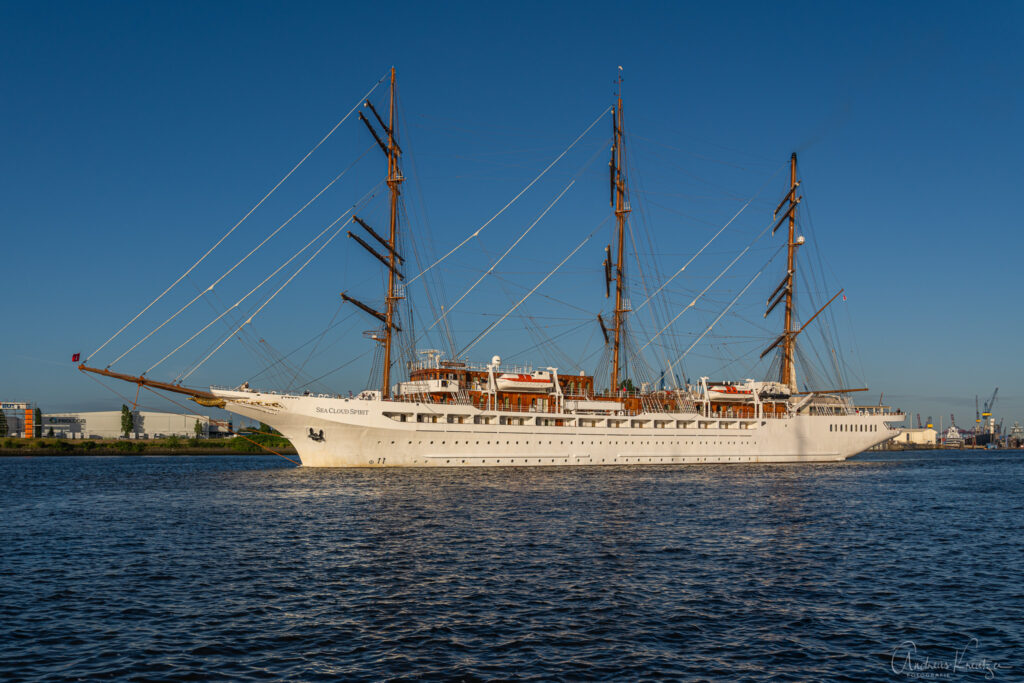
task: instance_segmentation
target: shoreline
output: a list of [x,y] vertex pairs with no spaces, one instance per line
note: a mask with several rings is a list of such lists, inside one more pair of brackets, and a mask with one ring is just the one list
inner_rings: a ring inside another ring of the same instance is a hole
[[153,440],[95,440],[91,439],[71,440],[52,438],[18,439],[12,438],[0,439],[0,457],[63,456],[83,457],[94,456],[201,455],[273,455],[277,453],[283,455],[297,455],[296,449],[284,437],[254,434],[243,438],[239,436],[217,440],[172,438]]

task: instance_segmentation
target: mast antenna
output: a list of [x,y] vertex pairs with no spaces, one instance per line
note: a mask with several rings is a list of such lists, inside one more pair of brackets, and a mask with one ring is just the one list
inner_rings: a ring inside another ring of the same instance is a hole
[[791,154],[790,165],[790,178],[791,184],[789,196],[790,206],[788,218],[787,269],[787,280],[784,321],[784,332],[782,370],[781,382],[787,385],[793,392],[797,391],[797,384],[794,359],[796,338],[793,329],[793,297],[796,250],[798,246],[795,239],[795,224],[797,200],[796,195],[797,184],[796,174],[797,156],[795,152]]
[[352,218],[386,249],[386,255],[381,254],[356,234],[349,232],[348,236],[353,239],[388,268],[387,283],[384,312],[379,312],[343,293],[342,298],[377,318],[384,324],[382,335],[371,337],[383,345],[383,368],[381,386],[381,397],[387,399],[390,395],[390,373],[392,365],[393,332],[402,330],[396,323],[395,303],[403,298],[404,288],[397,283],[396,278],[405,279],[396,266],[404,260],[397,250],[397,241],[399,225],[398,206],[400,186],[404,179],[399,168],[399,161],[402,151],[397,142],[396,127],[396,83],[395,68],[391,67],[390,79],[390,100],[387,124],[381,117],[368,99],[364,100],[364,107],[368,108],[383,131],[386,144],[369,119],[360,112],[359,117],[385,155],[388,163],[386,182],[390,192],[390,212],[387,239],[377,233],[366,221],[354,216]]
[[389,245],[389,266],[387,294],[385,304],[385,313],[384,352],[381,395],[384,399],[390,396],[390,374],[392,362],[393,330],[395,313],[394,309],[396,301],[404,297],[395,296],[398,218],[398,201],[401,183],[404,179],[399,171],[398,158],[401,153],[396,141],[396,85],[395,66],[391,70],[388,126],[386,127],[388,168],[387,184],[390,190]]
[[615,306],[612,324],[613,347],[610,390],[613,394],[618,392],[621,366],[621,346],[626,309],[623,308],[624,248],[624,237],[626,218],[630,210],[626,195],[625,151],[623,131],[622,67],[618,66],[616,107],[613,114],[613,143],[611,165],[612,186],[617,227],[617,252],[614,271],[615,277]]

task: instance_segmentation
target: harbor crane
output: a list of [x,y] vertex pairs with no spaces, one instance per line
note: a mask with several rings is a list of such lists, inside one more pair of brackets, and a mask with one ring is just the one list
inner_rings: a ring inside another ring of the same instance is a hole
[[981,415],[982,418],[988,418],[992,416],[992,412],[994,404],[996,400],[999,388],[996,387],[991,398],[988,402],[984,404],[984,409]]

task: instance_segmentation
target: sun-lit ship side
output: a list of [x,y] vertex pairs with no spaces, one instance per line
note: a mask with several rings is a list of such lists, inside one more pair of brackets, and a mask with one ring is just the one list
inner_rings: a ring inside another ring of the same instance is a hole
[[375,395],[350,398],[293,395],[216,389],[213,393],[226,401],[226,409],[275,427],[294,444],[304,466],[336,467],[523,466],[696,464],[701,463],[768,463],[841,461],[897,434],[889,425],[904,420],[903,414],[853,412],[844,414],[754,418],[712,417],[698,413],[647,413],[610,415],[489,411],[470,405],[385,401]]
[[547,371],[553,380],[550,392],[502,391],[494,379],[503,375],[534,375],[520,367],[504,371],[497,356],[487,366],[438,362],[436,357],[413,368],[410,381],[397,386],[396,398],[384,399],[377,391],[365,391],[357,397],[281,394],[244,388],[211,390],[226,409],[275,427],[294,444],[305,466],[348,467],[641,465],[716,463],[763,463],[841,461],[890,438],[898,432],[889,426],[904,420],[904,415],[873,408],[855,408],[842,395],[781,396],[778,383],[749,381],[735,388],[746,399],[719,398],[721,385],[704,382],[699,390],[592,396],[593,377],[558,374],[554,367]]

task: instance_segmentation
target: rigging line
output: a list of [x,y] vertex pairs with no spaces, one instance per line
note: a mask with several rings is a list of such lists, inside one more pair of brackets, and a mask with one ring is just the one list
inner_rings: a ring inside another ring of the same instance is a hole
[[327,326],[318,338],[316,343],[307,356],[301,365],[296,368],[292,378],[284,390],[288,391],[297,380],[299,375],[305,366],[311,359],[325,336],[341,312],[345,302],[341,300],[335,313],[332,317]]
[[161,299],[186,277],[229,236],[279,188],[361,105],[385,79],[386,75],[380,78],[376,83],[322,139],[244,216],[187,270],[173,283],[141,311],[84,360],[86,363]]
[[[565,336],[584,327],[592,324],[589,319],[568,329],[564,330],[553,336],[543,339],[537,343],[509,355],[513,358],[517,358],[521,357],[527,353],[536,350],[540,350],[542,346],[550,345],[557,349],[553,344],[555,340]],[[567,356],[564,357],[571,361],[570,365],[575,365],[576,362]]]
[[208,293],[214,291],[214,288],[289,224],[359,162],[373,147],[368,147],[364,152],[297,211],[248,253],[212,283],[205,290],[201,290],[197,295],[166,320],[110,363],[106,367],[111,367],[190,307],[198,300]]
[[330,375],[347,366],[371,353],[372,349],[366,351],[359,355],[347,361],[341,365],[314,379],[302,385],[295,387],[295,390],[302,389]]
[[[185,380],[231,339],[247,325],[251,323],[258,314],[297,276],[315,259],[353,219],[349,218],[295,271],[254,313],[233,332],[225,338],[222,342],[187,373],[181,377],[181,381]],[[344,214],[335,221],[335,224],[342,219]],[[353,210],[349,209],[346,214]]]
[[[643,351],[648,346],[652,343],[667,329],[672,325],[688,310],[694,307],[704,294],[725,275],[726,272],[741,258],[745,255],[752,245],[749,245],[727,265],[725,269],[718,274],[699,294],[642,347],[639,351]],[[771,262],[781,249],[781,246],[769,261]]]
[[438,265],[478,235],[533,186],[537,182],[573,148],[613,107],[609,106],[564,150],[537,176],[500,210],[478,229],[444,255],[408,281],[406,286],[413,283],[423,275]]
[[708,242],[697,252],[674,274],[670,277],[639,305],[635,310],[639,312],[652,298],[658,294],[679,275],[683,273],[704,250],[713,243],[718,236],[733,223],[736,218],[750,205],[754,198],[752,196],[741,208],[726,224],[722,226]]
[[540,287],[563,265],[583,247],[593,236],[600,228],[600,224],[567,256],[529,292],[504,315],[492,324],[475,338],[470,344],[459,352],[456,357],[462,356],[477,344],[492,330],[512,313],[536,291]]
[[[630,242],[633,248],[633,255],[636,261],[637,267],[640,274],[640,283],[645,295],[647,292],[647,279],[644,273],[643,265],[639,257],[632,221],[627,221],[627,224]],[[646,337],[647,331],[642,318],[633,315],[632,319],[637,321],[638,326]],[[668,358],[662,354],[663,358],[658,358],[658,362],[664,363]],[[652,310],[651,316],[652,322],[656,325],[657,321]],[[636,350],[637,357],[643,349]]]
[[672,374],[673,366],[680,361],[705,337],[724,316],[739,299],[760,276],[764,270],[762,267],[747,284],[705,331],[666,369],[669,374]]
[[689,261],[656,290],[650,297],[637,307],[636,312],[642,308],[655,296],[687,268],[715,239],[739,217],[743,212],[761,193],[765,188],[778,174],[780,170],[776,170],[757,191],[736,213]]
[[537,218],[479,278],[452,304],[445,311],[442,307],[442,315],[431,324],[424,333],[428,332],[436,326],[438,322],[443,320],[447,322],[448,314],[484,279],[498,266],[501,262],[529,233],[547,214],[561,199],[575,183],[576,179],[572,179],[568,184],[561,192],[544,210]]
[[[204,332],[238,306],[311,246],[340,221],[355,210],[357,206],[372,198],[379,189],[383,183],[379,184],[323,230],[245,295],[217,317],[194,334],[188,339],[170,352],[145,371],[144,375],[152,370]],[[350,219],[341,227],[343,228],[352,220]]]
[[[580,169],[561,192],[544,210],[537,218],[481,276],[450,306],[446,308],[442,306],[442,315],[436,319],[424,332],[420,337],[421,338],[443,320],[447,329],[449,324],[448,315],[473,289],[489,275],[493,273],[496,268],[507,255],[517,246],[562,198],[573,186],[580,176],[598,156],[599,149]],[[454,344],[451,344],[454,353]]]
[[[287,359],[309,344],[318,339],[319,335],[314,335],[313,337],[280,358],[274,361],[255,374],[247,378],[251,381],[272,369],[274,365],[284,364]],[[328,328],[328,331],[347,321],[354,313],[347,316]],[[286,367],[285,370],[291,370]]]
[[[546,294],[537,294],[542,298],[544,298],[561,305],[580,311],[592,319],[593,311],[575,305],[568,302]],[[494,274],[494,278],[515,287],[525,289],[525,287],[498,274]],[[603,226],[613,215],[609,214],[599,227]]]

